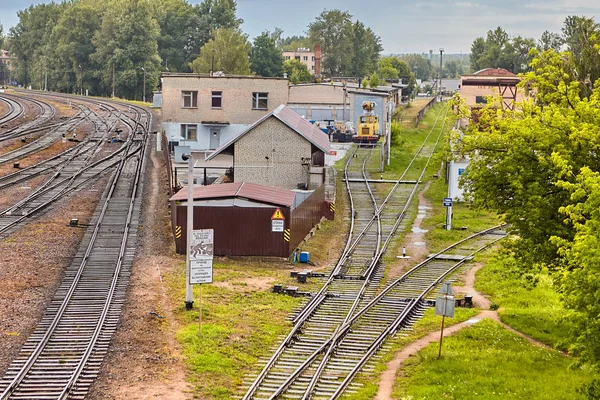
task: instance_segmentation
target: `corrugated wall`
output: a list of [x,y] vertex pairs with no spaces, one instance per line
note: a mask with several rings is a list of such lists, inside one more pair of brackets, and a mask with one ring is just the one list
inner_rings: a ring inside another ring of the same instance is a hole
[[324,215],[324,205],[325,185],[321,185],[314,193],[301,203],[300,206],[293,210],[292,214],[291,233],[291,237],[289,251],[289,255],[296,248],[310,231],[321,219]]
[[[284,232],[271,232],[271,218],[276,208],[224,207],[194,207],[194,229],[214,229],[215,255],[220,256],[267,256],[288,257],[290,254],[288,242],[284,240]],[[187,207],[180,205],[176,207],[178,225],[181,227],[183,233],[176,243],[177,252],[181,254],[185,252],[185,241],[187,229]],[[284,229],[290,229],[290,208],[280,207],[285,217]]]

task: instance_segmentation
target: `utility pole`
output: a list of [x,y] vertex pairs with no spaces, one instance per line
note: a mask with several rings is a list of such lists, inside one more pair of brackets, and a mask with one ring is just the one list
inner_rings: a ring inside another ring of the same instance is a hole
[[444,49],[442,48],[440,48],[440,61],[439,80],[439,90],[440,102],[442,98],[442,68],[443,64],[442,61]]
[[84,96],[83,95],[83,71],[82,66],[83,65],[79,64],[80,72],[80,95]]
[[211,71],[210,76],[213,76],[214,72],[214,68],[215,54],[215,50],[213,47],[212,52],[212,58]]
[[143,101],[145,104],[146,100],[146,72],[144,67],[140,68],[142,69],[144,75],[143,76]]
[[112,98],[115,98],[115,65],[113,60],[112,67]]

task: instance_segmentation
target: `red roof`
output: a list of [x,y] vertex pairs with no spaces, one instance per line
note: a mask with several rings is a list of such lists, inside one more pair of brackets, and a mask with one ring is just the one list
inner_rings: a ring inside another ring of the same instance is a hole
[[270,117],[275,117],[297,133],[313,144],[322,151],[327,154],[329,153],[329,139],[327,134],[326,134],[313,124],[303,118],[298,114],[284,105],[280,105],[278,108],[267,114],[221,146],[205,158],[206,162],[211,159],[233,144],[238,140]]
[[[245,182],[240,182],[236,183],[228,183],[205,186],[194,186],[194,200],[207,199],[219,199],[237,197],[275,205],[278,206],[289,207],[293,206],[296,193],[292,191],[280,188]],[[169,199],[172,201],[178,201],[187,200],[188,192],[187,187],[186,186]]]

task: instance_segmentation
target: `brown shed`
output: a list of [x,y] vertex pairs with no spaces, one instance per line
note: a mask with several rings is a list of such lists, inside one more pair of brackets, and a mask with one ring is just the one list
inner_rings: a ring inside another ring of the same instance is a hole
[[[315,224],[326,214],[329,204],[324,201],[324,184],[295,208],[296,192],[280,188],[245,182],[239,182],[205,186],[194,187],[194,229],[214,229],[215,255],[222,256],[265,256],[288,257]],[[174,205],[173,214],[176,233],[176,251],[181,254],[185,252],[186,247],[187,217],[187,186],[170,198]],[[273,217],[278,208],[283,216],[283,231],[273,231]]]

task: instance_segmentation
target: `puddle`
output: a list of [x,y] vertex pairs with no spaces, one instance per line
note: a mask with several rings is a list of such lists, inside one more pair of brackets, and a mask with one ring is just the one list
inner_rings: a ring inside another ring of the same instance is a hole
[[427,244],[424,242],[414,242],[413,245],[418,246],[424,246]]
[[433,208],[426,206],[425,206],[418,206],[418,209],[421,210],[429,210]]
[[429,230],[422,229],[419,227],[413,226],[411,230],[414,233],[427,233],[428,231]]
[[467,319],[466,324],[475,324],[481,321],[481,318],[472,318],[468,320]]

